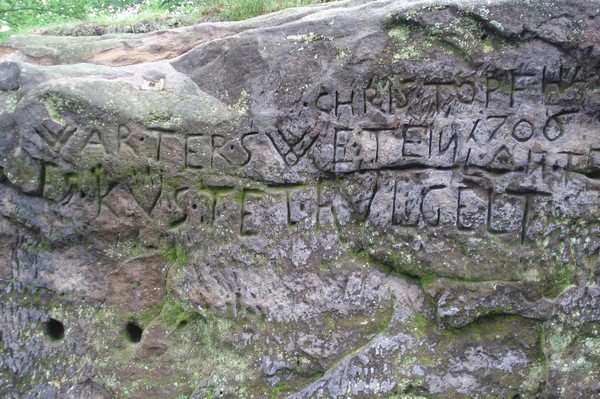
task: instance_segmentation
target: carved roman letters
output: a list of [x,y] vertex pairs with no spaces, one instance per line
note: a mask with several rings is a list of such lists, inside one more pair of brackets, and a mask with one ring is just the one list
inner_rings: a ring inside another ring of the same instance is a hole
[[[303,101],[296,121],[292,115],[281,116],[277,126],[246,129],[229,133],[225,130],[184,132],[161,128],[150,128],[133,123],[93,124],[82,127],[47,119],[33,126],[25,143],[33,143],[37,152],[48,158],[38,162],[26,192],[60,202],[93,196],[97,216],[104,205],[116,217],[130,216],[132,211],[117,203],[119,195],[130,195],[140,212],[172,229],[219,229],[226,225],[242,237],[255,237],[267,229],[290,229],[309,226],[318,232],[329,231],[342,232],[345,197],[328,178],[352,179],[357,172],[371,174],[369,186],[352,193],[363,201],[355,207],[366,225],[395,229],[438,229],[448,225],[462,233],[508,237],[526,245],[531,221],[536,219],[537,203],[550,196],[551,176],[555,170],[580,174],[594,181],[600,177],[600,148],[559,148],[570,135],[576,134],[573,126],[586,116],[579,106],[566,106],[555,99],[576,89],[586,73],[581,66],[530,68],[520,66],[510,70],[450,78],[399,76],[374,77],[361,84],[320,87]],[[205,178],[226,175],[252,176],[270,164],[276,173],[294,173],[298,167],[311,167],[319,160],[314,179],[301,175],[273,186],[205,183]],[[72,173],[54,157],[62,156],[71,162],[86,161],[86,173]],[[479,110],[472,118],[453,119],[452,110]],[[17,181],[19,174],[6,172],[7,177]],[[496,183],[506,177],[515,183]],[[272,166],[273,156],[283,162]]]

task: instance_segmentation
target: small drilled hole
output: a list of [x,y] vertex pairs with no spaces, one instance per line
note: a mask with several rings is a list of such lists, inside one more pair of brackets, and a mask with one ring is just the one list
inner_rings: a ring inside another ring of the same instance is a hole
[[133,343],[137,343],[141,341],[143,331],[141,327],[135,323],[133,322],[128,322],[125,328],[125,333],[128,341]]
[[54,341],[62,340],[64,337],[64,327],[62,323],[56,319],[50,318],[45,324],[45,332],[48,337]]
[[192,209],[195,210],[199,207],[198,206],[197,204],[192,204]]

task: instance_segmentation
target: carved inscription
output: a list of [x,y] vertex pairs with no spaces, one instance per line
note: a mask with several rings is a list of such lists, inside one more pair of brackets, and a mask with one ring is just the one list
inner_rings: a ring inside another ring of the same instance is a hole
[[[400,79],[395,77],[370,80],[363,88],[321,90],[313,106],[334,121],[327,135],[331,144],[321,143],[321,151],[331,153],[331,162],[322,166],[336,173],[346,173],[367,169],[396,168],[414,165],[433,167],[475,166],[495,171],[510,171],[526,169],[532,153],[545,154],[544,161],[548,166],[563,169],[569,165],[555,144],[561,142],[560,146],[568,146],[568,136],[576,134],[576,124],[582,116],[583,101],[577,86],[585,82],[582,67],[561,67],[555,71],[548,68],[529,69],[522,67],[504,73],[481,77],[460,78],[453,80],[420,80],[416,78]],[[476,117],[466,119],[449,117],[453,110],[469,112]],[[559,99],[568,93],[576,94],[568,103]],[[591,173],[591,165],[586,165],[585,173]]]
[[[332,140],[332,170],[336,172],[349,172],[365,169],[374,169],[406,166],[415,164],[434,167],[477,166],[494,170],[522,170],[527,167],[531,152],[544,153],[543,145],[549,146],[566,133],[564,124],[568,117],[577,111],[563,111],[545,118],[538,126],[528,120],[510,115],[492,115],[477,119],[469,124],[452,123],[441,126],[436,123],[430,124],[405,124],[395,128],[367,128],[333,127],[330,136]],[[545,159],[551,166],[558,165],[561,169],[565,168],[563,160],[565,152],[554,151],[551,157]],[[584,167],[583,170],[590,170],[591,164]],[[587,156],[590,154],[580,153],[576,155]]]
[[[585,95],[579,88],[588,74],[581,66],[561,66],[556,69],[519,67],[509,71],[451,78],[377,77],[351,87],[321,87],[309,102],[305,100],[298,115],[309,115],[319,121],[294,121],[274,127],[230,133],[194,133],[132,124],[85,126],[62,125],[49,119],[33,127],[31,143],[70,160],[95,160],[81,173],[70,175],[50,157],[42,162],[36,192],[62,203],[92,195],[98,217],[104,208],[117,218],[138,213],[121,205],[120,195],[129,195],[141,214],[173,229],[193,228],[218,229],[226,227],[241,237],[253,237],[269,229],[290,229],[300,225],[318,232],[329,230],[342,232],[350,208],[368,225],[393,229],[434,229],[450,227],[464,233],[498,235],[525,245],[529,236],[529,226],[547,204],[561,201],[552,197],[556,171],[577,173],[592,179],[600,178],[600,150],[591,133],[577,128],[587,121]],[[317,182],[299,174],[285,175],[280,185],[249,186],[197,184],[206,174],[251,176],[275,158],[284,161],[268,176],[267,181],[278,181],[280,175],[296,169],[301,161],[315,166]],[[355,187],[352,198],[329,179],[334,175],[351,178],[358,173],[371,173],[372,185]],[[309,181],[308,187],[294,183]],[[360,206],[351,203],[361,197]]]
[[63,126],[51,120],[45,120],[39,125],[34,127],[34,131],[52,148],[55,150],[60,150],[77,130],[77,128],[67,126]]
[[267,132],[267,135],[275,148],[279,154],[288,166],[294,166],[305,156],[318,138],[318,134],[313,134],[309,128],[299,135],[295,135],[290,132],[283,132],[279,130],[272,132]]

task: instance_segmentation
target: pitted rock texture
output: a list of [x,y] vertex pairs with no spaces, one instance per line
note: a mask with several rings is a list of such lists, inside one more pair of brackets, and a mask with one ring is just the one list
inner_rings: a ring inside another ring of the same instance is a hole
[[209,24],[143,35],[108,35],[96,38],[14,37],[3,46],[0,71],[0,397],[15,398],[587,398],[600,396],[600,3],[586,1],[469,3],[384,1],[347,1],[291,10],[238,23]]

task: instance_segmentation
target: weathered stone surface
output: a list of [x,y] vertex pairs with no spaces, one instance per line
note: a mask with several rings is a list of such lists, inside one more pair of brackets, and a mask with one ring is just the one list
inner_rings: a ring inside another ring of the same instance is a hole
[[600,6],[593,2],[498,2],[494,4],[349,1],[292,10],[239,23],[208,24],[145,35],[109,35],[97,38],[16,37],[4,45],[0,76],[0,396],[11,398],[265,398],[428,397],[451,398],[589,398],[600,394],[600,132]]

